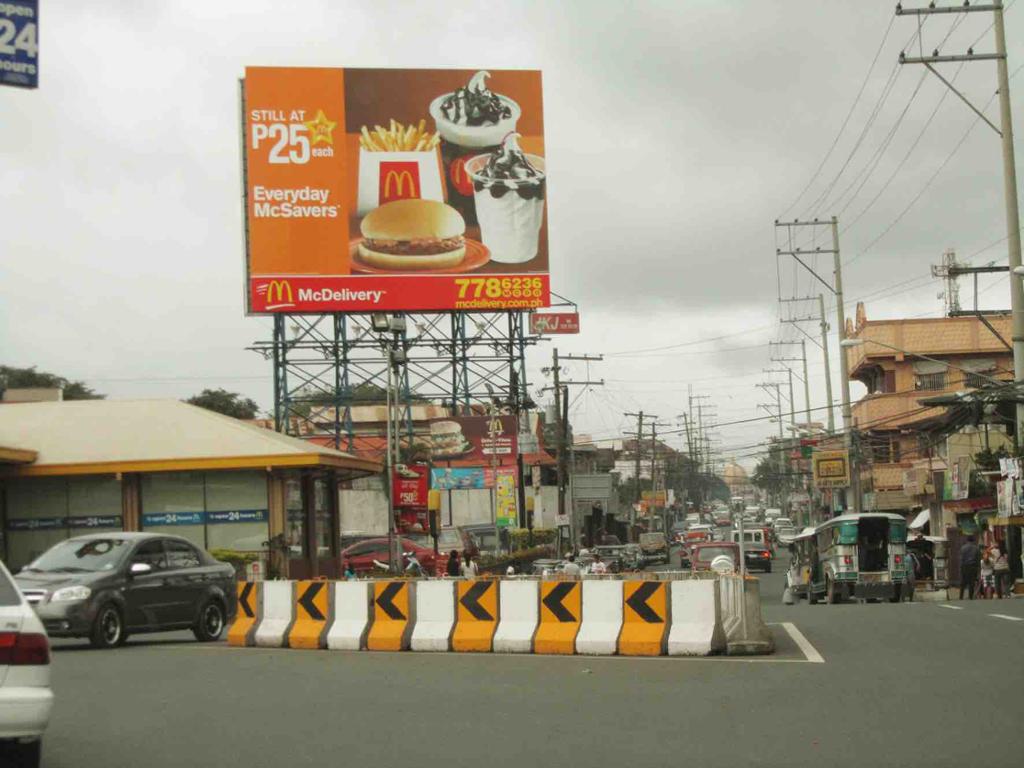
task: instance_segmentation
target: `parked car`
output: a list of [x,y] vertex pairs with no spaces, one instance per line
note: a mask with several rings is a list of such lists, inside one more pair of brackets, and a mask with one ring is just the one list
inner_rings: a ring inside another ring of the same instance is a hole
[[793,527],[793,523],[789,517],[775,517],[775,518],[771,520],[771,524],[772,528],[776,530],[780,527]]
[[[357,575],[364,575],[376,572],[381,573],[374,562],[387,563],[389,559],[388,538],[379,537],[354,544],[341,551],[340,555],[343,563],[348,562]],[[403,553],[413,553],[426,574],[437,574],[439,566],[442,574],[445,568],[447,553],[441,550],[439,555],[435,556],[432,544],[428,547],[414,541],[405,535],[400,540]]]
[[[444,527],[438,533],[438,552],[445,557],[454,549],[459,553],[460,557],[468,554],[474,558],[479,557],[479,550],[472,536],[458,527]],[[433,550],[433,538],[428,532],[402,533],[403,538],[407,538],[419,546]]]
[[739,545],[731,542],[705,542],[694,545],[690,551],[690,566],[693,571],[711,571],[711,565],[715,558],[724,555],[730,557],[735,567],[739,561]]
[[87,637],[95,648],[110,648],[123,644],[131,634],[191,629],[198,641],[218,640],[226,624],[234,617],[237,603],[234,566],[217,560],[184,538],[159,534],[126,532],[114,534],[94,534],[72,538],[54,545],[17,574],[16,583],[38,615],[50,637]]
[[36,768],[40,765],[42,737],[48,724],[53,703],[53,694],[50,688],[50,655],[49,642],[42,622],[15,584],[8,570],[0,562],[0,765],[24,766],[28,768]]

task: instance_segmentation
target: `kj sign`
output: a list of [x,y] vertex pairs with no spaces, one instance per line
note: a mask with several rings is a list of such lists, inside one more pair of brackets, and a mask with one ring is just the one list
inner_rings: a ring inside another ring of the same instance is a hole
[[279,68],[246,68],[242,104],[246,224],[247,308],[250,313],[304,313],[394,311],[483,311],[528,310],[550,306],[545,150],[540,71],[490,70]]
[[541,335],[564,334],[578,334],[580,330],[579,313],[531,313],[530,318],[530,333]]
[[0,0],[0,84],[29,88],[38,88],[39,28],[39,17],[38,0]]
[[850,478],[849,455],[847,450],[834,450],[830,451],[815,451],[812,457],[812,464],[813,482],[818,489],[845,488],[850,485]]

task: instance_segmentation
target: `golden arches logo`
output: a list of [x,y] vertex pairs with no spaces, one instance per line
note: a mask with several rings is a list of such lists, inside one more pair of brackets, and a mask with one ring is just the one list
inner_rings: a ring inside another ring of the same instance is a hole
[[267,285],[266,302],[268,307],[276,305],[293,304],[294,300],[292,287],[288,281],[283,281],[273,280]]
[[386,201],[394,199],[416,198],[418,194],[416,182],[411,172],[407,170],[401,171],[390,171],[386,174],[383,186],[383,191],[382,198]]

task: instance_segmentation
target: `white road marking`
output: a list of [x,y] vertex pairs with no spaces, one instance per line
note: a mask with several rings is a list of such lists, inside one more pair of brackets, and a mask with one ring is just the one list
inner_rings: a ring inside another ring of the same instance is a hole
[[825,663],[824,659],[814,647],[793,623],[787,622],[781,622],[781,625],[786,631],[804,654],[807,662],[814,663]]
[[1024,621],[1024,618],[1017,617],[1003,614],[994,614],[988,614],[989,616],[1006,620],[1013,621],[1017,622]]
[[938,603],[938,607],[955,610],[963,610],[962,606],[949,605],[951,604]]

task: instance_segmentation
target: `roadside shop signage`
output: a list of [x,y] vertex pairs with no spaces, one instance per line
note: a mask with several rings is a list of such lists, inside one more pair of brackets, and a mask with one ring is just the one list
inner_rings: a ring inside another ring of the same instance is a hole
[[829,488],[844,488],[850,486],[849,454],[847,450],[834,450],[830,451],[816,451],[812,457],[812,464],[813,480],[816,487],[820,489]]
[[530,332],[539,335],[572,334],[580,334],[580,320],[579,313],[573,312],[571,313],[531,313],[530,318]]
[[38,87],[39,33],[39,15],[38,0],[0,0],[0,84],[33,89]]
[[204,512],[200,511],[161,513],[146,513],[142,515],[142,526],[165,526],[215,524],[246,523],[253,523],[264,522],[268,520],[268,509],[246,509],[244,510],[229,510]]

